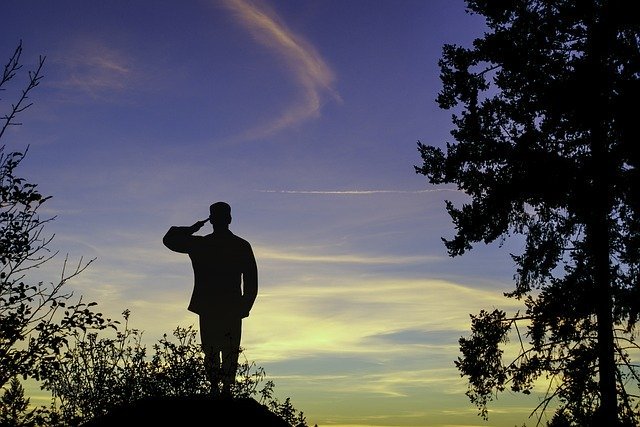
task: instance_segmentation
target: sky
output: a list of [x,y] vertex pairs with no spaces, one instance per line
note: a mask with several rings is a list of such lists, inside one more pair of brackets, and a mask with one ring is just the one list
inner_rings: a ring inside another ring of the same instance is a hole
[[[536,425],[529,415],[538,402],[536,395],[522,398],[505,392],[490,408],[489,422],[483,421],[465,395],[467,384],[455,368],[459,337],[469,335],[470,315],[486,309],[518,310],[518,304],[502,296],[513,287],[514,264],[508,254],[522,249],[517,240],[477,247],[461,257],[449,258],[441,239],[456,232],[445,209],[445,199],[459,206],[467,199],[453,187],[433,186],[413,169],[420,164],[417,141],[442,147],[450,140],[451,112],[439,109],[435,99],[440,88],[438,61],[445,43],[468,45],[485,30],[482,17],[467,14],[460,0],[204,0],[162,1],[6,0],[2,3],[0,51],[4,63],[22,39],[24,71],[34,67],[40,54],[46,57],[43,81],[30,98],[34,103],[2,140],[9,149],[30,149],[19,171],[50,198],[40,215],[56,217],[44,230],[54,238],[49,248],[60,253],[34,274],[53,281],[59,275],[66,255],[72,263],[94,259],[90,266],[66,285],[76,295],[98,303],[99,310],[113,319],[129,308],[131,326],[139,328],[150,345],[178,326],[197,325],[197,316],[187,310],[193,279],[188,256],[168,251],[161,240],[171,225],[189,225],[208,216],[209,204],[226,200],[232,207],[231,231],[251,242],[259,268],[259,294],[250,316],[244,321],[242,343],[246,357],[264,368],[280,399],[288,396],[312,426],[493,426]],[[27,77],[22,72],[0,102],[3,112]],[[33,399],[47,403],[36,388]]]

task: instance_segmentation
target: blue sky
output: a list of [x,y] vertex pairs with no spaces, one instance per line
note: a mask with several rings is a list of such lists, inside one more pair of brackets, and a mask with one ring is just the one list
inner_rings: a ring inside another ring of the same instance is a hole
[[[57,277],[66,253],[72,261],[96,258],[90,267],[68,285],[76,294],[97,302],[104,313],[116,318],[125,308],[132,311],[131,321],[150,344],[176,327],[197,324],[197,318],[186,309],[193,282],[188,258],[168,251],[160,240],[170,225],[189,225],[207,216],[209,203],[223,199],[232,205],[232,231],[252,242],[259,266],[260,290],[254,309],[244,324],[243,344],[247,357],[265,368],[281,397],[290,396],[295,406],[304,411],[310,424],[349,426],[511,426],[523,423],[538,400],[503,395],[492,408],[489,422],[483,422],[465,396],[466,384],[455,369],[459,337],[469,333],[469,314],[484,308],[518,308],[501,293],[512,288],[513,265],[508,252],[520,250],[517,241],[477,248],[461,258],[449,259],[440,238],[452,236],[454,231],[443,202],[464,203],[465,196],[453,188],[432,187],[412,168],[420,162],[416,141],[442,146],[449,138],[451,112],[439,110],[434,100],[440,87],[438,61],[443,43],[469,44],[483,32],[483,19],[466,14],[463,1],[387,0],[262,1],[234,0],[144,1],[10,1],[3,2],[1,53],[7,58],[22,38],[25,68],[35,65],[38,55],[46,55],[45,78],[33,96],[34,105],[21,117],[24,126],[13,127],[3,142],[10,148],[30,147],[21,173],[38,184],[43,193],[53,196],[41,213],[58,217],[46,228],[60,254],[36,274]],[[13,95],[5,91],[3,102]]]

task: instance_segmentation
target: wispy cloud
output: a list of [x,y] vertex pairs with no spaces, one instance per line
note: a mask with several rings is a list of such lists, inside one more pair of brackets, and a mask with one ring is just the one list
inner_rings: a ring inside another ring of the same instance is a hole
[[403,265],[420,263],[424,263],[430,261],[441,261],[445,257],[437,256],[373,256],[357,254],[319,254],[291,251],[281,251],[276,249],[265,247],[257,246],[253,249],[259,255],[261,260],[273,260],[291,262],[296,262],[319,263],[325,264],[329,263],[344,264],[358,264],[381,265],[389,264],[396,265]]
[[[440,337],[435,345],[443,351],[455,354],[457,350],[457,338],[469,328],[469,314],[484,308],[499,306],[512,311],[517,305],[501,296],[499,292],[472,288],[441,280],[383,279],[350,276],[342,281],[334,279],[325,283],[319,281],[290,283],[262,288],[260,299],[247,323],[246,334],[246,343],[252,354],[262,360],[275,361],[291,358],[332,354],[355,354],[372,357],[388,357],[424,351],[422,347],[412,343],[390,346],[386,342],[376,346],[371,340],[371,336],[388,334],[403,330],[437,331],[441,334],[449,334],[449,342]],[[254,322],[254,317],[261,320]]]
[[360,195],[383,194],[419,194],[426,193],[449,192],[460,192],[460,190],[452,189],[425,189],[421,190],[255,190],[264,193],[293,194],[327,195]]
[[96,98],[103,98],[113,91],[121,91],[127,88],[132,75],[131,59],[123,52],[99,40],[93,39],[82,39],[68,45],[63,52],[54,58],[54,62],[62,68],[62,73],[65,77],[52,84],[67,89],[77,90]]
[[344,374],[325,375],[321,374],[317,375],[307,373],[299,374],[271,375],[271,377],[279,382],[285,380],[292,382],[296,381],[330,385],[333,392],[348,394],[357,393],[378,394],[390,397],[407,397],[407,389],[423,388],[436,385],[445,393],[458,394],[463,394],[466,389],[465,381],[459,378],[459,374],[453,365],[445,368],[410,369],[398,370],[390,369],[375,373],[354,375],[346,368]]
[[247,29],[257,42],[262,44],[275,54],[282,58],[286,64],[300,90],[300,99],[283,112],[271,122],[261,127],[250,130],[244,138],[255,138],[268,135],[319,115],[323,100],[327,95],[339,101],[341,97],[333,87],[334,74],[316,49],[300,35],[293,32],[282,21],[265,3],[246,0],[221,0],[222,4],[229,9],[243,26]]

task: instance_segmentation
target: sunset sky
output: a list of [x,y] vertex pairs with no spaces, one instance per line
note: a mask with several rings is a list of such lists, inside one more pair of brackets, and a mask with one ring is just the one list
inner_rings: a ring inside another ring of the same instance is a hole
[[[85,1],[5,0],[1,7],[0,58],[4,64],[19,41],[23,40],[25,71],[35,65],[40,54],[46,56],[43,82],[32,95],[34,105],[21,116],[22,126],[12,127],[2,142],[10,149],[30,149],[19,173],[53,198],[44,205],[41,215],[58,217],[45,228],[60,254],[35,274],[52,281],[58,276],[66,253],[72,262],[96,258],[87,270],[68,285],[70,290],[98,303],[100,311],[116,319],[124,309],[131,309],[131,322],[150,344],[178,326],[197,325],[197,317],[186,310],[193,282],[189,258],[166,250],[161,239],[171,225],[189,225],[207,216],[210,203],[222,200],[232,204],[232,231],[252,243],[259,267],[259,294],[250,316],[244,323],[243,345],[246,357],[265,369],[280,397],[290,396],[295,407],[304,411],[310,426],[491,426],[536,425],[528,416],[539,400],[501,395],[485,423],[465,395],[466,383],[455,368],[459,337],[469,335],[469,314],[496,307],[514,311],[518,306],[501,295],[512,288],[514,267],[508,253],[520,251],[518,240],[477,248],[462,257],[449,258],[440,237],[451,237],[454,231],[443,202],[464,203],[465,196],[451,187],[434,187],[413,170],[420,162],[416,141],[443,146],[450,138],[451,112],[440,110],[434,100],[440,88],[438,62],[443,43],[469,44],[485,30],[483,18],[467,14],[460,0],[285,0]],[[2,92],[2,115],[17,92]],[[12,87],[17,90],[26,78],[23,72]]]

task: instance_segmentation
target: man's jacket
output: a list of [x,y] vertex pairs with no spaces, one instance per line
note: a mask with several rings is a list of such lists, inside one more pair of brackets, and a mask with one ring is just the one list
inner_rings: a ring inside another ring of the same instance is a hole
[[256,298],[258,285],[256,261],[250,244],[245,240],[235,235],[229,230],[217,231],[205,236],[193,236],[197,228],[172,226],[163,238],[164,245],[172,251],[188,254],[191,260],[194,273],[194,287],[188,309],[200,315],[205,314],[231,318],[242,318],[248,316]]

